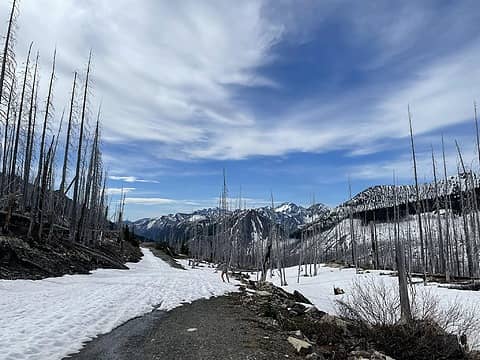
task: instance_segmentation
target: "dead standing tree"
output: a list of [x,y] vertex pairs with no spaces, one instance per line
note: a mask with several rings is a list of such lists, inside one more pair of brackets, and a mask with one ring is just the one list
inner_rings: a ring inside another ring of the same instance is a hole
[[[468,277],[473,277],[475,273],[475,266],[471,239],[470,232],[468,224],[468,215],[470,212],[469,202],[467,197],[467,200],[462,207],[462,216],[464,225],[465,241],[467,256]],[[469,179],[471,178],[471,174],[467,172],[464,163],[460,148],[457,141],[455,139],[455,144],[457,149],[460,163],[462,168],[463,174],[466,178],[465,185],[467,188],[464,193],[469,193],[468,188]],[[460,195],[463,203],[464,197],[461,191]],[[461,181],[460,174],[459,175],[459,181]]]
[[[16,85],[16,72],[15,43],[15,33],[18,10],[17,2],[13,0],[2,54],[2,63],[0,71],[0,114],[4,127],[4,137],[2,167],[2,172],[0,194],[3,195],[5,191],[5,185],[8,184],[7,173],[9,166],[9,158],[7,154],[8,150],[8,136],[11,124],[16,122],[10,120],[15,118],[17,112],[15,107],[16,97],[15,89]],[[5,104],[7,105],[5,110]]]
[[421,263],[423,275],[424,283],[425,285],[427,281],[426,273],[427,275],[426,264],[426,257],[424,245],[424,239],[422,223],[421,208],[419,189],[418,181],[417,168],[415,149],[412,125],[412,119],[410,111],[410,107],[408,107],[408,114],[410,134],[411,149],[412,155],[414,175],[415,184],[416,200],[416,210],[419,232],[419,238],[421,254]]
[[8,90],[9,93],[7,97],[11,99],[11,94],[13,90],[13,84],[15,77],[15,54],[14,50],[15,36],[15,30],[16,20],[18,12],[17,0],[13,0],[9,19],[8,24],[2,56],[2,63],[0,71],[0,106],[3,102],[5,91],[7,87],[6,81],[10,80],[10,87]]
[[90,53],[87,66],[82,105],[80,128],[79,140],[77,150],[77,155],[75,176],[74,189],[71,213],[70,217],[71,221],[70,228],[70,239],[78,242],[80,240],[77,231],[77,208],[79,200],[80,180],[80,174],[82,158],[82,147],[84,134],[84,130],[87,108],[87,102],[89,82],[90,70],[92,54],[90,51]]
[[412,322],[412,316],[408,291],[408,283],[407,281],[408,277],[406,269],[405,252],[403,239],[400,238],[400,218],[398,204],[396,180],[394,171],[393,177],[394,181],[394,221],[395,245],[395,255],[398,274],[399,292],[401,312],[401,321],[407,323]]
[[17,189],[17,184],[18,182],[16,176],[17,161],[18,147],[20,139],[22,123],[22,117],[24,105],[26,86],[27,88],[27,79],[29,70],[30,58],[31,51],[33,43],[31,43],[28,52],[27,58],[26,58],[23,82],[17,119],[15,133],[13,152],[10,172],[9,179],[8,183],[9,193],[15,192]]
[[35,62],[34,71],[30,101],[28,118],[27,133],[26,145],[24,157],[23,184],[23,191],[24,199],[23,206],[25,210],[28,204],[29,198],[29,186],[31,166],[35,133],[35,117],[36,113],[35,109],[36,105],[37,87],[37,78],[38,66],[39,54],[38,51]]
[[444,248],[443,234],[441,220],[440,207],[439,194],[439,190],[437,180],[437,175],[435,159],[434,152],[432,146],[432,164],[434,181],[435,199],[435,209],[437,213],[436,216],[437,219],[438,241],[440,269],[439,269],[441,273],[445,273],[446,269],[446,264]]
[[66,181],[68,165],[70,144],[71,142],[71,137],[73,121],[74,107],[75,95],[77,80],[77,72],[75,72],[73,82],[71,94],[70,107],[68,121],[66,137],[64,153],[64,159],[62,169],[62,176],[60,186],[60,194],[61,196],[66,194],[65,188],[66,186]]

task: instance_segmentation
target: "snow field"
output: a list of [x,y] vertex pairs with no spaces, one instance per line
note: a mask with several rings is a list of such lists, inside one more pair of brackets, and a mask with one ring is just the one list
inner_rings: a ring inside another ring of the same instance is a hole
[[107,333],[128,320],[142,315],[156,308],[160,310],[170,310],[186,302],[217,296],[237,290],[233,283],[227,284],[222,282],[219,274],[210,268],[201,268],[185,270],[175,269],[152,254],[150,250],[143,249],[144,256],[140,262],[127,264],[130,270],[99,269],[94,271],[89,275],[67,275],[62,277],[39,280],[0,280],[0,359],[7,360],[60,359],[69,354],[79,351],[85,342],[101,334]]

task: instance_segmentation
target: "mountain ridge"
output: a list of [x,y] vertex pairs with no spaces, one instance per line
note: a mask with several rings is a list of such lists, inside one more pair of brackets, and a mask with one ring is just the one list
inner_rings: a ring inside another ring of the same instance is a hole
[[[150,217],[143,218],[133,221],[125,221],[126,224],[133,227],[136,233],[151,240],[159,240],[166,239],[174,235],[178,236],[179,230],[185,230],[190,227],[193,223],[202,221],[215,222],[220,216],[220,209],[217,207],[196,210],[189,213],[183,212],[148,218]],[[320,203],[305,207],[292,202],[283,202],[273,208],[267,206],[245,209],[226,210],[229,217],[239,212],[246,212],[251,211],[263,218],[262,222],[268,221],[283,225],[288,233],[295,231],[300,226],[326,216],[332,209],[325,205]]]

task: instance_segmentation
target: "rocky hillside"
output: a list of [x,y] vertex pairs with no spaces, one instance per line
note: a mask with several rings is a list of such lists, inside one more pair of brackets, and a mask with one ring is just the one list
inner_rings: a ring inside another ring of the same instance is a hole
[[66,274],[87,274],[92,270],[99,268],[128,269],[125,263],[130,262],[137,262],[142,258],[142,253],[138,245],[134,240],[121,242],[116,239],[105,239],[94,246],[86,246],[63,238],[51,243],[33,243],[18,237],[0,235],[0,279],[42,279],[48,277],[62,276]]
[[[370,187],[353,196],[351,199],[340,205],[337,209],[349,207],[355,212],[359,212],[390,207],[394,207],[395,191],[398,204],[416,203],[416,190],[413,184],[407,185],[379,185]],[[469,173],[448,177],[446,181],[442,179],[438,180],[436,186],[434,182],[423,183],[419,184],[419,195],[422,202],[428,202],[434,200],[437,192],[440,199],[446,194],[455,200],[459,193],[467,189],[471,189],[473,184],[477,192],[480,186],[478,176],[474,174]]]

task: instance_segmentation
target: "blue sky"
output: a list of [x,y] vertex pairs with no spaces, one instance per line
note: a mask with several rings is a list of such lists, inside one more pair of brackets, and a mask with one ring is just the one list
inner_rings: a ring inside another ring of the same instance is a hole
[[[183,0],[175,1],[139,0],[133,8],[130,1],[23,0],[17,49],[23,54],[29,41],[34,39],[42,54],[50,54],[57,45],[60,71],[56,84],[58,110],[66,100],[72,69],[81,69],[89,49],[93,47],[95,95],[103,101],[103,151],[110,176],[109,189],[114,203],[122,186],[128,191],[127,217],[131,219],[214,206],[222,185],[222,168],[226,169],[230,195],[236,198],[241,190],[250,207],[267,203],[272,190],[275,200],[310,204],[314,193],[317,201],[334,206],[347,198],[349,176],[355,193],[370,185],[390,183],[394,168],[401,182],[412,182],[408,132],[407,105],[411,106],[418,150],[420,178],[428,180],[431,176],[430,151],[432,145],[440,161],[440,135],[445,135],[449,172],[456,170],[454,138],[461,143],[467,163],[477,169],[474,141],[473,102],[480,98],[480,4],[476,1],[330,1],[256,0],[236,2]],[[44,55],[42,67],[46,79],[49,59]],[[1,18],[6,19],[6,4],[1,3]]]

